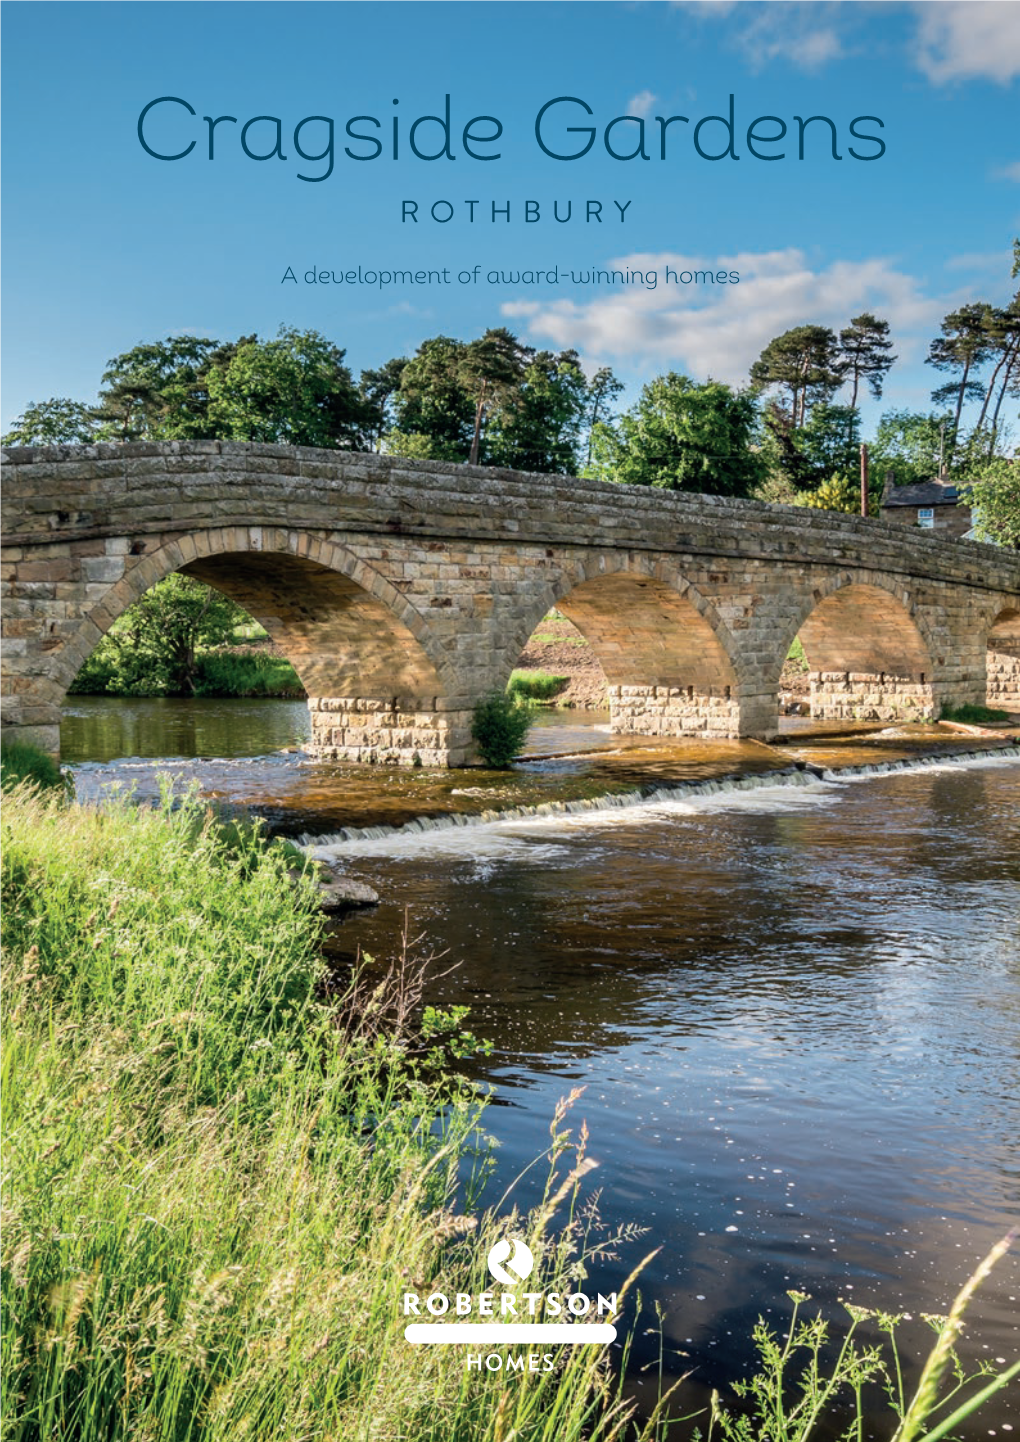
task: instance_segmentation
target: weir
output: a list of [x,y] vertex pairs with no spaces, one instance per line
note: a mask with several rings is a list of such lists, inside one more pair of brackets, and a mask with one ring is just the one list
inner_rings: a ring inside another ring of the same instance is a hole
[[1020,747],[1014,746],[846,766],[834,770],[797,766],[754,775],[666,785],[657,785],[597,797],[485,810],[477,814],[451,813],[436,817],[422,817],[398,826],[343,827],[338,832],[315,835],[306,832],[296,839],[314,857],[343,851],[345,847],[361,842],[389,841],[528,820],[564,819],[646,808],[728,794],[764,791],[777,788],[817,790],[821,787],[895,772],[994,765],[1020,765]]
[[1020,555],[859,517],[551,476],[357,453],[237,442],[192,441],[9,449],[3,453],[3,732],[58,751],[61,704],[74,676],[115,620],[154,583],[179,569],[224,591],[258,619],[297,671],[310,697],[313,754],[372,763],[434,766],[470,763],[472,709],[486,694],[503,689],[527,640],[552,606],[580,628],[605,672],[615,732],[636,735],[772,738],[778,730],[780,672],[798,633],[811,671],[814,713],[828,719],[907,719],[936,715],[945,703],[1020,706]]

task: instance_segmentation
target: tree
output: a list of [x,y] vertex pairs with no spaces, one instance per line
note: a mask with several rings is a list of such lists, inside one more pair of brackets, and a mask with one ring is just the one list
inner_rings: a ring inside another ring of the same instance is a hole
[[955,398],[954,429],[958,429],[965,399],[984,398],[985,388],[975,377],[976,372],[992,353],[993,345],[989,327],[991,307],[982,302],[967,304],[946,316],[941,325],[942,335],[931,342],[926,362],[942,372],[958,372],[958,377],[932,391],[932,400],[936,405]]
[[395,423],[384,436],[384,447],[393,453],[545,471],[573,472],[577,470],[579,438],[587,401],[587,388],[576,352],[536,352],[505,329],[488,329],[480,339],[465,343],[442,335],[425,341],[401,370],[399,387],[390,393]]
[[957,431],[951,416],[946,414],[912,412],[904,409],[887,412],[880,418],[875,438],[870,449],[871,473],[883,478],[891,471],[894,485],[903,485],[929,480],[938,475],[943,458],[951,455],[956,447]]
[[374,447],[378,446],[386,432],[390,430],[395,420],[393,398],[399,390],[403,373],[408,363],[407,357],[391,358],[379,368],[362,370],[358,389],[371,417],[367,424],[367,434]]
[[624,389],[623,383],[616,377],[610,367],[600,367],[595,373],[588,385],[587,441],[586,446],[585,469],[586,473],[592,462],[593,443],[596,426],[602,422],[611,422],[612,418],[611,408]]
[[866,382],[874,398],[879,399],[882,394],[885,376],[898,357],[891,354],[892,344],[889,340],[889,323],[867,312],[851,319],[850,325],[839,332],[839,349],[844,375],[849,379],[851,386],[850,408],[856,408],[859,390],[862,382]]
[[30,403],[2,439],[3,444],[17,446],[72,444],[88,444],[98,439],[98,427],[94,408],[68,398],[52,398],[39,403]]
[[475,415],[472,439],[468,460],[470,464],[479,464],[482,426],[487,412],[507,407],[522,385],[530,353],[508,329],[502,328],[489,328],[481,338],[465,346],[459,360],[458,377],[463,388],[475,401]]
[[237,626],[250,619],[241,607],[209,586],[175,572],[154,585],[118,619],[83,668],[85,684],[75,681],[78,689],[101,689],[88,684],[90,671],[103,677],[103,688],[129,694],[194,694],[198,646],[208,647],[229,643]]
[[162,341],[143,343],[109,361],[102,377],[98,414],[105,438],[126,440],[215,439],[209,416],[209,372],[228,363],[237,346],[194,335],[171,336]]
[[999,457],[988,462],[970,477],[961,495],[961,503],[972,506],[974,517],[974,529],[979,538],[1020,551],[1020,461]]
[[556,355],[548,351],[532,353],[517,389],[495,413],[486,435],[486,457],[489,464],[545,473],[577,474],[578,466],[578,445],[581,426],[587,405],[588,387],[576,353],[571,350]]
[[470,450],[475,407],[460,383],[460,367],[464,343],[443,335],[424,341],[402,370],[400,387],[391,397],[397,423],[387,437],[387,448],[392,449],[396,433],[429,437],[431,458],[453,461],[465,461]]
[[[988,431],[987,457],[993,457],[998,439],[1000,414],[1006,395],[1020,395],[1020,292],[1018,290],[1005,308],[988,307],[983,318],[994,366],[985,390],[983,405],[975,428],[975,432]],[[1012,274],[1017,273],[1015,260]]]
[[534,719],[534,706],[525,698],[505,693],[494,692],[477,703],[474,709],[471,730],[471,734],[486,765],[493,769],[508,769],[513,761],[521,752]]
[[209,421],[214,433],[227,439],[268,442],[329,448],[359,448],[377,418],[356,388],[344,360],[345,352],[316,331],[281,326],[276,339],[260,342],[255,336],[240,340],[227,365],[209,369]]
[[[836,472],[825,480],[813,491],[799,494],[793,501],[795,505],[818,509],[827,509],[840,512],[859,515],[861,505],[860,478]],[[868,515],[874,517],[879,516],[882,485],[869,476]]]
[[860,414],[856,407],[820,404],[812,409],[805,424],[792,434],[791,441],[798,458],[796,473],[799,490],[813,487],[836,472],[853,475],[859,466],[860,448]]
[[686,376],[672,372],[645,385],[637,402],[615,428],[599,422],[594,440],[595,472],[601,478],[626,483],[744,497],[764,479],[765,466],[756,445],[757,411],[753,396],[712,380],[700,385]]
[[750,369],[751,382],[764,389],[777,388],[787,393],[789,401],[788,417],[790,428],[795,429],[804,425],[809,407],[814,404],[830,400],[843,381],[843,372],[838,341],[832,329],[817,325],[803,325],[791,329],[770,341]]

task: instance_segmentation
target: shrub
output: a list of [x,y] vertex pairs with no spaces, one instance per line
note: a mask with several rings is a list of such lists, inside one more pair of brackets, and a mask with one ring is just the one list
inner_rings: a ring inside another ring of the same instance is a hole
[[208,653],[198,657],[194,687],[195,694],[201,696],[277,696],[302,698],[306,694],[298,675],[288,661],[265,651]]
[[23,781],[29,781],[43,789],[53,788],[67,791],[71,785],[69,779],[61,770],[58,762],[41,748],[25,741],[10,741],[0,746],[0,784],[5,790]]
[[486,764],[493,769],[507,769],[520,753],[533,720],[533,707],[529,701],[515,696],[496,692],[481,700],[475,707],[471,733]]
[[975,724],[990,722],[1008,721],[1010,717],[1008,712],[998,709],[989,708],[985,706],[967,703],[959,706],[948,704],[943,705],[940,715],[941,720]]
[[551,700],[565,688],[568,683],[569,678],[565,676],[553,675],[540,670],[527,670],[517,669],[512,674],[507,686],[507,693],[512,697],[520,697],[540,701]]

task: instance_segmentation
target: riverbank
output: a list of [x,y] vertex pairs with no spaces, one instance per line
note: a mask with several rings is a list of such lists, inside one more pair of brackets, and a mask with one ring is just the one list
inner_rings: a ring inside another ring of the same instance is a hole
[[[415,1006],[428,966],[412,945],[393,965],[365,961],[353,977],[329,975],[321,958],[317,886],[311,876],[287,878],[285,854],[250,837],[227,843],[195,802],[162,812],[115,805],[101,813],[21,789],[5,796],[4,1128],[6,1137],[3,1338],[6,1424],[21,1438],[108,1442],[143,1436],[198,1439],[401,1436],[456,1442],[503,1437],[512,1418],[526,1436],[553,1442],[580,1436],[583,1417],[602,1416],[598,1436],[621,1436],[604,1347],[573,1348],[552,1372],[468,1375],[456,1349],[424,1348],[409,1367],[400,1300],[403,1289],[481,1292],[497,1219],[474,1208],[461,1168],[483,1140],[484,1104],[452,1067],[475,1044],[459,1013]],[[514,1221],[539,1258],[533,1285],[572,1292],[567,1270],[583,1264],[591,1240],[570,1222],[574,1149],[560,1118],[553,1149],[554,1199]]]
[[141,662],[136,666],[128,665],[116,647],[99,648],[86,662],[72,684],[68,695],[106,695],[120,697],[276,698],[305,699],[307,694],[293,666],[270,645],[266,644],[221,647],[198,652],[195,660],[194,673],[188,691],[175,690],[166,667]]
[[[227,838],[197,802],[162,811],[115,804],[99,811],[18,791],[6,796],[4,1025],[5,1109],[4,1347],[8,1413],[25,1439],[117,1439],[146,1434],[195,1442],[325,1433],[338,1439],[409,1436],[435,1442],[498,1442],[512,1431],[530,1442],[634,1437],[604,1347],[566,1348],[549,1372],[468,1371],[457,1348],[407,1349],[399,1300],[408,1286],[423,1294],[486,1290],[485,1252],[508,1228],[526,1238],[539,1262],[530,1287],[573,1291],[586,1270],[601,1278],[624,1240],[630,1267],[644,1250],[627,1223],[607,1237],[578,1189],[589,1159],[567,1137],[568,1114],[554,1106],[552,1155],[558,1176],[511,1214],[514,1191],[486,1209],[477,1188],[487,1169],[485,1105],[457,1073],[475,1046],[461,1006],[425,1001],[425,969],[413,946],[392,964],[329,972],[322,961],[318,890],[310,876],[288,876],[289,853],[242,833]],[[720,1438],[771,1436],[763,1413],[748,1432],[717,1418]],[[690,1427],[649,1424],[640,1435],[689,1437]]]

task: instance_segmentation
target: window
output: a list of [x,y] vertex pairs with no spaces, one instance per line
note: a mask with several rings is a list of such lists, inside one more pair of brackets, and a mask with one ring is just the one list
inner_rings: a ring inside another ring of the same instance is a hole
[[934,528],[934,510],[930,507],[918,509],[917,518],[918,527],[926,528]]

